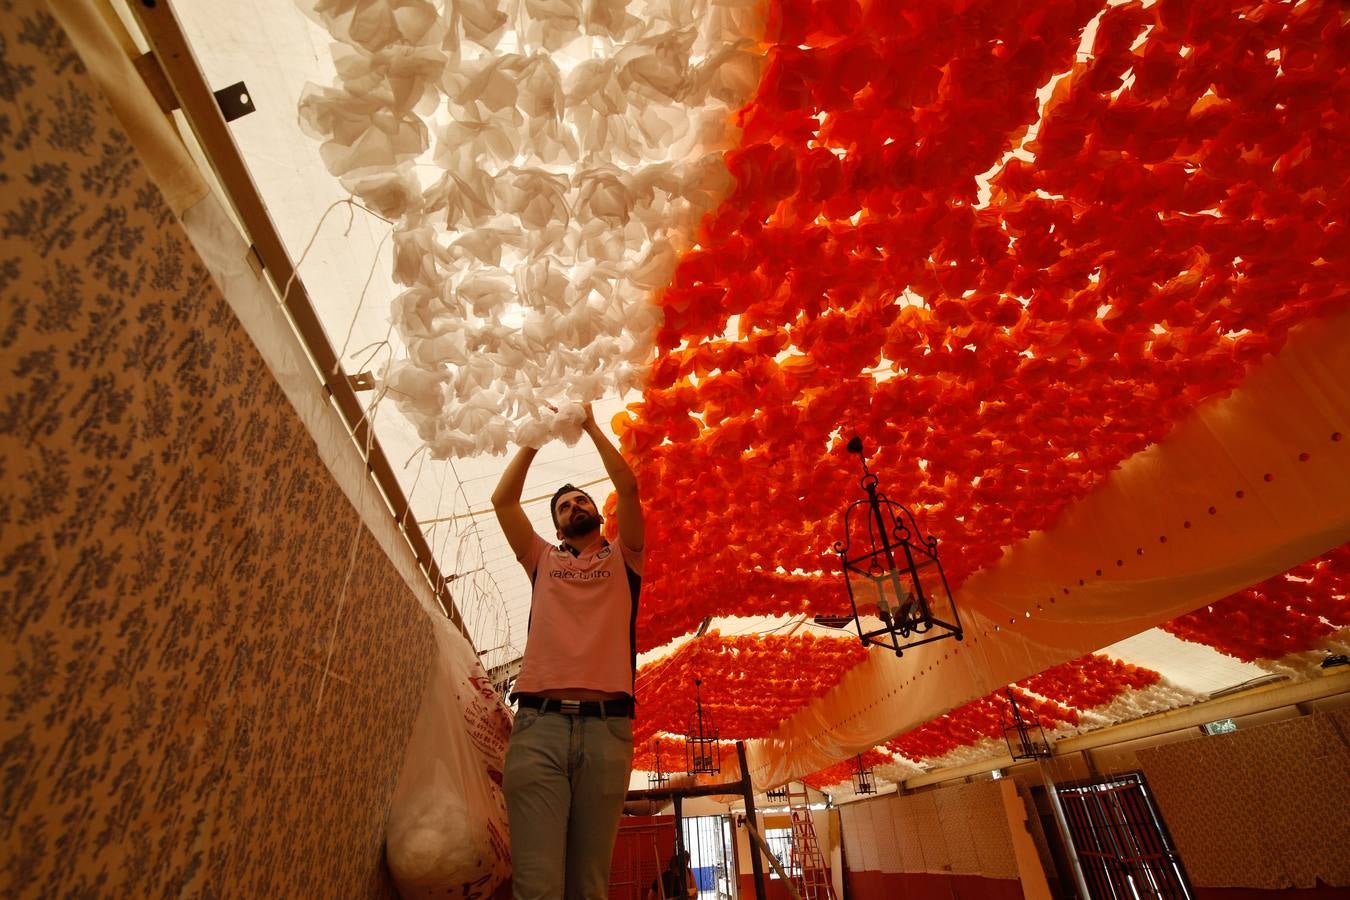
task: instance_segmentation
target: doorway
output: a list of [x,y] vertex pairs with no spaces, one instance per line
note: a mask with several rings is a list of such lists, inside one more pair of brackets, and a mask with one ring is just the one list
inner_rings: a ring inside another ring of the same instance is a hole
[[730,815],[713,815],[683,818],[683,842],[690,855],[690,864],[698,892],[698,900],[736,900],[738,893],[735,846]]

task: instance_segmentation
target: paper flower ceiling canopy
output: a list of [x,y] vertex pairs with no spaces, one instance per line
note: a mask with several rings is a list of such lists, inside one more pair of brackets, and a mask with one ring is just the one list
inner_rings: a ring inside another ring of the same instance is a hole
[[695,709],[694,680],[703,681],[703,708],[723,741],[765,737],[798,708],[823,695],[852,668],[864,660],[867,652],[855,638],[803,636],[791,637],[776,635],[725,637],[715,630],[684,643],[673,655],[641,668],[636,678],[636,699],[640,714],[634,730],[636,744],[642,744],[655,732],[686,734]]
[[1163,436],[1201,401],[1233,389],[1251,365],[1280,347],[1293,324],[1347,307],[1346,181],[1350,156],[1346,104],[1350,36],[1333,4],[1040,2],[1023,4],[772,4],[766,72],[755,97],[740,113],[741,145],[726,155],[737,188],[704,222],[659,301],[664,317],[648,389],[618,426],[645,488],[653,553],[647,572],[661,612],[639,622],[643,646],[659,643],[718,613],[840,612],[829,543],[839,532],[840,499],[857,494],[855,468],[842,446],[851,433],[864,434],[887,489],[915,506],[923,529],[944,539],[944,564],[955,586],[1032,531],[1045,528],[1127,457]]
[[846,421],[911,460],[1011,449],[1048,481],[1082,482],[1157,435],[1199,399],[1232,386],[1248,363],[1278,347],[1292,323],[1344,305],[1344,67],[1347,37],[1334,3],[1189,2],[859,3],[850,0],[739,2],[327,0],[313,10],[335,39],[336,85],[307,91],[300,111],[330,170],[348,189],[395,222],[395,278],[406,287],[391,312],[409,352],[384,374],[393,396],[439,456],[503,451],[508,441],[539,443],[577,413],[547,408],[640,384],[662,324],[652,387],[631,425],[630,449],[685,443],[706,430],[722,453],[796,443],[823,457],[831,431]]
[[[337,40],[338,84],[309,92],[301,109],[330,169],[360,199],[395,221],[395,276],[405,287],[391,313],[409,352],[385,373],[385,384],[437,456],[503,451],[509,442],[536,444],[576,423],[577,403],[639,385],[645,392],[614,424],[642,482],[650,551],[639,628],[640,649],[662,645],[710,616],[840,612],[845,599],[826,552],[857,478],[842,442],[862,433],[889,492],[913,506],[924,530],[940,535],[953,587],[1032,531],[1045,528],[1127,457],[1163,436],[1201,401],[1228,392],[1299,323],[1350,307],[1347,179],[1350,175],[1350,33],[1336,3],[1058,0],[1015,2],[718,2],[333,0],[314,11]],[[1303,610],[1290,630],[1256,647],[1236,633],[1213,642],[1247,659],[1294,652],[1345,626],[1342,550],[1285,583],[1251,589],[1250,602],[1288,611],[1318,583],[1336,585],[1339,607]],[[1182,638],[1203,640],[1220,617],[1202,611],[1171,626]],[[648,734],[674,726],[677,710],[654,703]],[[746,715],[745,734],[766,726]]]

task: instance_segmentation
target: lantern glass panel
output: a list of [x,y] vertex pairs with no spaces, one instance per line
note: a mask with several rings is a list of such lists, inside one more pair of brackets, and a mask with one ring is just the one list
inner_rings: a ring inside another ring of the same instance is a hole
[[920,592],[927,606],[928,617],[954,625],[956,618],[940,564],[926,545],[916,544],[911,549],[915,565],[911,577],[915,585],[916,591]]
[[1009,755],[1015,760],[1031,759],[1050,756],[1049,742],[1042,728],[1034,718],[1029,722],[1005,725],[1004,734],[1009,750]]
[[849,581],[860,614],[879,615],[883,609],[888,609],[893,618],[899,619],[902,611],[913,610],[913,593],[907,575],[899,570],[884,571],[878,568],[873,571],[858,572],[850,570]]
[[686,771],[690,774],[714,774],[720,771],[720,746],[717,737],[703,738],[689,737],[686,742],[687,766]]

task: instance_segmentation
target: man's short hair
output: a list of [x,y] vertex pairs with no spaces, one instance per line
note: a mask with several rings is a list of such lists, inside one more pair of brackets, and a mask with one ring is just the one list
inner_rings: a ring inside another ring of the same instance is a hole
[[550,509],[552,520],[555,527],[560,529],[560,524],[557,518],[556,508],[559,500],[565,494],[572,492],[580,493],[585,496],[592,506],[596,505],[594,499],[585,491],[569,483],[560,487],[551,498]]

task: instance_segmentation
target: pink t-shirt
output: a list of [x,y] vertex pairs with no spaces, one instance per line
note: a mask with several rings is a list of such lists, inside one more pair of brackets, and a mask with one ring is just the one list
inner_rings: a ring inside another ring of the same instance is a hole
[[643,554],[624,547],[621,540],[613,544],[602,540],[581,554],[552,545],[536,534],[531,547],[519,560],[534,584],[529,629],[521,672],[513,689],[519,693],[575,688],[632,694],[634,689],[635,635],[638,597],[641,580]]

